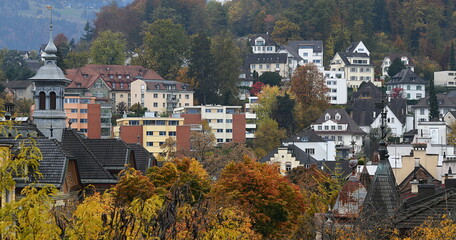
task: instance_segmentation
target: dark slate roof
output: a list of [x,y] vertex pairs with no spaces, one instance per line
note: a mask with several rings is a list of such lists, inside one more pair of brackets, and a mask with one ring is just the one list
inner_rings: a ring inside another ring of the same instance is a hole
[[265,163],[271,160],[271,158],[275,155],[273,154],[277,154],[279,149],[281,148],[285,148],[289,150],[291,150],[291,154],[296,158],[296,160],[300,162],[300,164],[304,166],[308,164],[314,164],[319,165],[319,161],[318,161],[298,147],[292,144],[291,144],[287,146],[282,146],[278,148],[275,149],[266,156],[258,160],[261,162]]
[[[438,94],[437,95],[438,102],[439,104],[439,108],[445,107],[449,108],[453,108],[456,107],[456,97],[451,97],[442,93]],[[421,99],[414,105],[410,107],[412,108],[429,108],[429,96],[426,97]]]
[[359,44],[360,43],[362,42],[360,41],[355,41],[357,42],[352,42],[350,46],[347,48],[346,47],[346,52],[348,52],[353,53],[353,52],[355,49]]
[[399,120],[401,123],[405,124],[406,120],[407,110],[407,100],[408,99],[394,98],[389,101],[388,106],[395,115]]
[[87,147],[96,157],[104,167],[110,170],[123,170],[128,163],[130,155],[130,150],[126,143],[121,140],[115,139],[81,139]]
[[25,122],[24,123],[18,124],[10,128],[8,127],[4,129],[5,130],[0,132],[0,138],[10,138],[8,139],[15,138],[24,138],[31,137],[35,139],[38,138],[45,138],[45,137],[39,129],[34,125],[29,124]]
[[[348,124],[347,130],[339,131],[335,130],[331,131],[316,131],[314,132],[318,134],[321,133],[327,133],[336,132],[340,134],[346,133],[349,134],[365,134],[365,133],[355,122],[348,114],[344,109],[336,108],[338,109],[328,109],[316,120],[314,124],[321,124],[329,120],[325,120],[325,117],[328,112],[331,117],[330,120],[336,122],[339,124]],[[341,115],[340,120],[336,120],[335,116],[338,112]]]
[[360,85],[360,86],[357,91],[353,93],[352,97],[352,101],[353,99],[362,98],[369,98],[382,99],[382,90],[374,85],[371,81],[367,81],[369,82],[362,82]]
[[314,132],[315,131],[309,130],[303,130],[297,134],[283,141],[284,142],[325,142],[325,140]]
[[388,57],[391,61],[391,62],[398,58],[407,57],[409,61],[409,64],[405,66],[415,66],[414,62],[413,64],[413,60],[410,55],[410,54],[407,53],[403,54],[391,53],[393,54],[389,54],[385,57]]
[[[350,58],[356,57],[365,58],[370,58],[368,54],[366,53],[361,53],[343,52],[338,52],[337,54],[339,55],[346,66],[373,66],[373,64],[353,64],[347,59]],[[370,60],[369,62],[371,62]]]
[[395,223],[397,228],[402,229],[411,229],[420,225],[429,219],[441,221],[443,215],[449,216],[454,214],[456,210],[456,189],[452,188],[450,189],[445,189],[442,191],[428,197],[419,200],[412,203],[408,203],[403,205],[403,209],[397,213],[397,220]]
[[64,149],[72,154],[76,158],[77,162],[78,169],[80,176],[82,184],[113,184],[117,182],[116,178],[108,172],[90,149],[84,142],[82,137],[73,129],[65,129],[63,134],[62,141],[62,145]]
[[411,197],[411,186],[410,182],[415,179],[418,180],[428,180],[432,181],[436,188],[441,186],[441,181],[438,180],[434,178],[431,173],[429,173],[420,163],[420,167],[415,167],[413,171],[409,173],[409,174],[398,186],[398,190],[401,197],[403,199]]
[[290,41],[286,44],[289,46],[296,52],[298,52],[300,46],[312,46],[313,48],[313,52],[323,52],[323,41],[321,40],[310,40],[308,41]]
[[363,204],[363,208],[361,217],[365,219],[371,218],[373,220],[378,219],[378,220],[394,216],[400,205],[400,198],[398,193],[394,175],[390,165],[388,159],[379,162],[376,172],[367,193],[365,200]]
[[10,81],[6,83],[4,83],[5,87],[7,87],[11,89],[25,89],[31,85],[32,83],[33,85],[33,81],[29,80],[13,80],[15,81]]
[[181,91],[186,91],[184,90],[190,91],[192,90],[191,86],[188,84],[183,83],[175,81],[163,80],[145,80],[147,79],[143,80],[146,84],[147,88],[147,90],[164,90],[168,91],[168,86],[175,86],[176,90]]
[[286,63],[288,57],[286,53],[264,53],[262,54],[247,54],[245,62],[246,66],[248,66],[251,64],[256,64],[275,63]]
[[355,99],[352,104],[350,108],[351,114],[352,117],[353,115],[353,121],[359,126],[369,126],[372,124],[376,117],[374,117],[374,113],[375,111],[375,116],[378,116],[381,112],[382,109],[378,107],[378,104],[381,103],[381,99]]
[[323,166],[323,170],[333,176],[336,172],[337,163],[339,165],[341,169],[341,173],[344,178],[350,175],[352,171],[352,169],[349,165],[349,163],[350,159],[340,159],[336,161],[325,161],[321,163]]
[[[59,188],[63,185],[68,164],[68,159],[64,152],[61,148],[59,143],[56,140],[43,138],[41,139],[35,139],[37,146],[40,150],[43,158],[39,161],[39,165],[38,170],[43,176],[35,181],[40,184],[50,184],[54,185]],[[0,139],[0,143],[13,144],[12,149],[13,151],[17,150],[20,144],[23,139]],[[25,186],[25,184],[18,182],[17,186],[21,187]],[[25,140],[26,144],[30,141]]]
[[392,79],[385,84],[388,85],[407,84],[427,84],[427,82],[420,77],[411,70],[407,68],[402,70],[391,78]]
[[273,40],[271,36],[272,35],[266,34],[257,34],[250,37],[249,38],[249,45],[251,46],[255,46],[255,40],[259,37],[263,37],[261,38],[265,39],[265,45],[263,46],[276,46],[277,44]]
[[154,156],[143,147],[139,144],[135,143],[127,143],[128,146],[132,151],[135,157],[136,169],[142,171],[140,172],[146,173],[146,172],[148,168],[153,166],[157,166],[157,162]]
[[281,45],[280,48],[281,50],[285,50],[292,55],[295,60],[299,61],[303,60],[299,55],[297,51],[297,49],[296,51],[293,47],[286,45]]

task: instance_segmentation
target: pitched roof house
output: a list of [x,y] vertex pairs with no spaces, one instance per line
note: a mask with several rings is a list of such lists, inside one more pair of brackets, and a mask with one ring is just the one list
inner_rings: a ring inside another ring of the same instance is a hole
[[409,100],[417,100],[425,97],[425,87],[427,82],[414,73],[411,69],[404,69],[391,78],[391,80],[386,83],[387,89],[387,94],[389,95],[393,94],[395,88],[403,89],[402,96],[400,96]]

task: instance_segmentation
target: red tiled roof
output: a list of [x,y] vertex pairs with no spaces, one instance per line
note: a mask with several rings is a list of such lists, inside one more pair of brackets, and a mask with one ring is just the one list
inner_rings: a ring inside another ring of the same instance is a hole
[[[66,88],[89,88],[93,85],[96,80],[100,78],[113,90],[118,90],[129,91],[129,84],[136,79],[140,78],[144,79],[165,80],[153,70],[147,69],[141,66],[129,65],[102,65],[90,64],[77,69],[68,69],[67,72],[66,77],[72,81],[70,85]],[[123,88],[121,88],[121,83],[123,83]]]

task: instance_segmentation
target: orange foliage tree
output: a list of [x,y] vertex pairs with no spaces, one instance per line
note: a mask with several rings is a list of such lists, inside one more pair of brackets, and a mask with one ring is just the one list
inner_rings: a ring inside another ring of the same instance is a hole
[[298,187],[291,183],[277,171],[277,166],[258,162],[246,157],[242,163],[230,163],[222,172],[219,180],[213,188],[212,194],[218,203],[234,204],[239,206],[243,210],[252,218],[254,230],[266,237],[277,238],[283,237],[283,234],[288,234],[295,224],[298,216],[304,212],[304,202],[302,194],[299,191]]

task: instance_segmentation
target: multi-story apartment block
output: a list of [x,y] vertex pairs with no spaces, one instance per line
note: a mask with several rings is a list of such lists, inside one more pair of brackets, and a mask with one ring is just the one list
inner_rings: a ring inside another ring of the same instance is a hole
[[342,71],[324,71],[324,75],[326,82],[327,88],[328,86],[329,90],[327,94],[330,104],[346,104],[347,102],[348,95],[347,94],[347,82],[344,76],[344,72]]
[[111,99],[98,99],[95,97],[82,97],[75,93],[66,93],[64,101],[64,107],[68,121],[67,122],[67,126],[77,130],[85,134],[89,138],[107,138],[111,137],[111,126],[112,128],[111,119],[112,115],[111,110]]
[[252,74],[255,70],[260,77],[264,72],[277,72],[282,78],[289,79],[290,73],[288,63],[288,57],[286,53],[263,53],[261,54],[248,54],[245,60],[245,65],[250,71]]
[[255,107],[258,103],[258,97],[249,97],[248,99],[248,103],[245,104],[246,127],[246,140],[252,140],[256,137],[254,136],[257,126],[257,117],[254,109]]
[[383,76],[389,76],[388,73],[389,68],[394,60],[398,58],[400,58],[401,61],[406,67],[407,68],[413,71],[415,66],[413,63],[412,59],[407,55],[409,54],[389,54],[383,59],[381,67],[382,75]]
[[439,72],[434,72],[434,82],[435,86],[456,87],[456,71],[437,71]]
[[135,103],[131,101],[130,88],[133,81],[137,79],[146,79],[163,80],[163,78],[154,71],[141,66],[127,65],[100,65],[90,64],[78,69],[68,69],[67,72],[66,77],[73,81],[66,89],[67,92],[75,92],[80,94],[80,96],[94,96],[98,98],[111,98],[113,101],[113,110],[116,111],[116,106],[122,102],[128,107]]
[[242,113],[242,106],[231,106],[209,105],[204,106],[192,106],[177,108],[173,112],[180,114],[185,119],[184,124],[196,126],[201,124],[202,120],[206,120],[214,133],[217,143],[235,142],[236,143],[244,143],[246,139],[246,117],[245,113]]
[[271,36],[268,34],[259,34],[249,38],[248,43],[251,47],[254,54],[272,53],[276,53],[277,51],[277,44],[273,41]]
[[132,104],[139,103],[144,107],[146,107],[150,112],[154,112],[158,115],[160,113],[171,113],[175,107],[193,106],[193,92],[188,84],[181,83],[176,81],[158,80],[138,79],[131,83],[131,98]]
[[119,138],[128,143],[138,143],[140,144],[151,153],[152,153],[156,156],[164,151],[160,147],[166,142],[167,138],[171,138],[177,141],[177,137],[178,126],[182,126],[184,123],[184,119],[179,116],[167,117],[151,117],[147,116],[145,117],[126,117],[117,120],[117,125],[113,129],[114,137]]
[[311,40],[309,41],[290,41],[285,45],[280,46],[279,53],[286,53],[288,54],[290,70],[292,73],[298,67],[306,64],[311,63],[315,64],[322,72],[323,70],[323,41],[319,40]]
[[375,86],[380,86],[383,84],[379,81],[375,81],[374,74],[374,66],[371,61],[369,54],[369,52],[362,42],[358,42],[353,44],[348,48],[346,52],[338,52],[330,62],[330,71],[344,71],[345,78],[347,79],[347,83],[348,87],[357,89],[362,82],[373,82]]
[[417,100],[425,97],[425,85],[428,83],[418,76],[412,71],[409,69],[404,69],[391,78],[391,80],[386,83],[387,89],[386,94],[390,95],[394,93],[395,89],[400,89],[402,96],[399,96],[408,100]]

